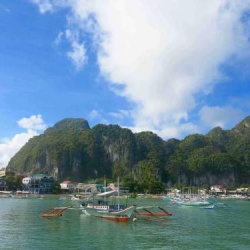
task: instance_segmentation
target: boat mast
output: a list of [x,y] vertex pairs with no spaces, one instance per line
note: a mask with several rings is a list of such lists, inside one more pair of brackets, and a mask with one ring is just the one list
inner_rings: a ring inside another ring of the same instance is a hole
[[[104,175],[104,193],[105,193],[107,189],[106,188],[106,175]],[[106,195],[104,195],[104,205],[106,205],[106,199],[107,201],[106,196]]]
[[120,191],[119,188],[120,190],[119,185],[119,175],[118,177],[118,211],[120,210],[119,201],[120,195]]

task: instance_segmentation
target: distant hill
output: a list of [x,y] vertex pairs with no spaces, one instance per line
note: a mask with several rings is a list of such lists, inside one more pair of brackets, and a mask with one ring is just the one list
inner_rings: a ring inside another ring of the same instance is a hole
[[83,119],[74,119],[68,118],[58,122],[52,127],[47,129],[44,133],[29,140],[9,162],[7,169],[22,173],[42,173],[51,175],[59,180],[69,179],[80,182],[103,177],[114,178],[119,177],[128,181],[135,181],[147,184],[157,180],[166,183],[170,186],[175,184],[184,185],[206,185],[221,184],[227,186],[233,186],[250,183],[250,116],[246,118],[230,130],[224,130],[217,126],[205,135],[197,134],[190,135],[182,140],[172,139],[165,141],[150,131],[133,134],[131,130],[122,128],[117,125],[104,125],[100,124],[90,128],[88,122]]

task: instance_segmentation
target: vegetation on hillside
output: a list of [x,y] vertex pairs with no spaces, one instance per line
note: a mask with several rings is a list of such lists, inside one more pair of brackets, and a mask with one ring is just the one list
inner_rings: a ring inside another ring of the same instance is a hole
[[114,180],[119,176],[123,184],[130,187],[132,192],[163,190],[164,185],[197,185],[201,186],[221,183],[232,186],[250,183],[250,118],[249,116],[230,130],[224,130],[219,127],[214,128],[207,135],[196,134],[190,135],[182,140],[172,139],[165,141],[152,132],[133,133],[128,129],[122,128],[117,125],[104,125],[100,124],[90,128],[87,121],[83,119],[64,119],[45,131],[44,134],[32,138],[10,161],[7,168],[20,173],[42,173],[51,175],[59,181],[66,179],[79,182],[106,177]]

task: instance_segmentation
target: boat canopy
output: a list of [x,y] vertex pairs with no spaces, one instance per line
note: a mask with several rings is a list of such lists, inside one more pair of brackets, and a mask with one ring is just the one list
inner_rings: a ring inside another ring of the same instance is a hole
[[96,194],[96,196],[106,196],[116,193],[116,191],[111,190],[113,191],[109,191],[101,193]]

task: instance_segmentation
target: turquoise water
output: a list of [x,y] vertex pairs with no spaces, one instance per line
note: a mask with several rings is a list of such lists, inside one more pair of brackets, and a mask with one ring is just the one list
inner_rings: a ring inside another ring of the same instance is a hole
[[41,218],[40,213],[53,206],[65,205],[60,203],[58,199],[47,198],[41,199],[22,199],[0,198],[0,249],[22,250],[61,249],[59,250],[78,249],[107,249],[111,250],[116,249],[169,249],[173,250],[178,249],[193,249],[216,249],[220,250],[227,249],[250,250],[250,201],[222,201],[230,206],[229,208],[213,210],[207,210],[203,209],[177,206],[162,200],[152,199],[131,199],[129,204],[144,205],[163,205],[174,215],[166,219],[162,219],[138,220],[136,224],[132,222],[126,223],[116,223],[84,215],[80,209],[72,209],[65,211],[62,217],[56,218]]

